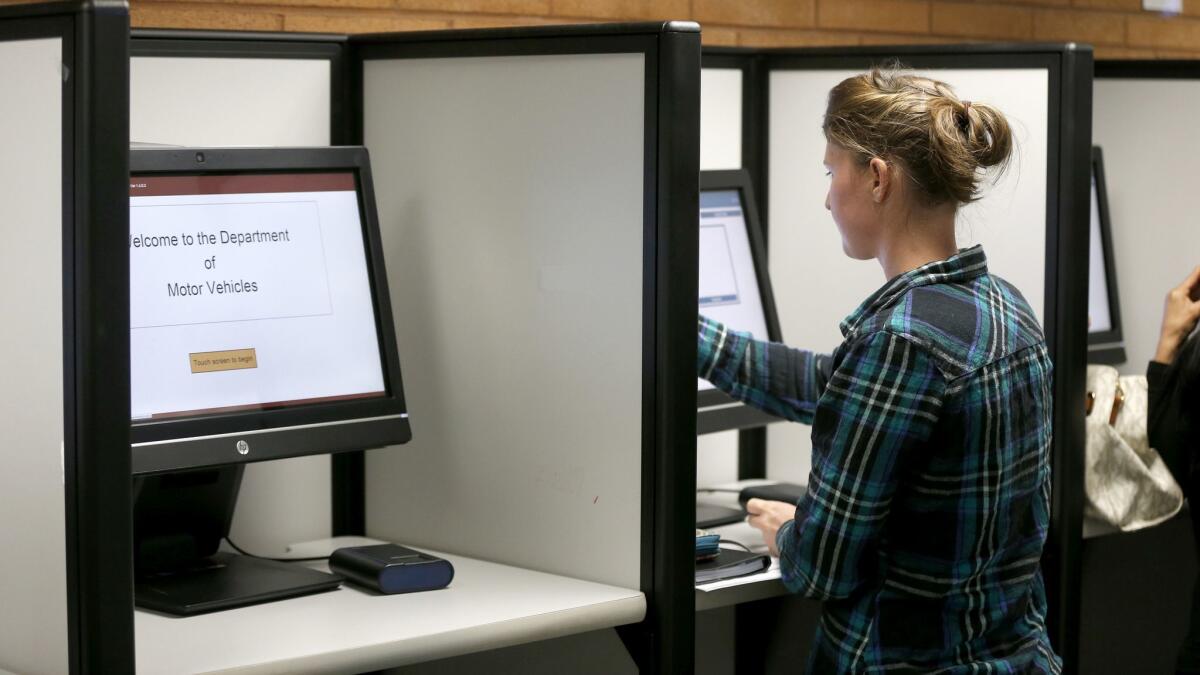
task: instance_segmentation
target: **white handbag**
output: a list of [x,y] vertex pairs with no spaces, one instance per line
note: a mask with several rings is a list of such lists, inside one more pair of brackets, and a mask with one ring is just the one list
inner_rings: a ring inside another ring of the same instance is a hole
[[1145,376],[1120,376],[1115,368],[1089,364],[1087,372],[1088,412],[1086,420],[1085,495],[1085,536],[1114,531],[1131,531],[1158,524],[1172,517],[1181,509],[1184,498],[1182,491],[1158,453],[1149,447],[1147,426],[1148,406],[1147,382]]

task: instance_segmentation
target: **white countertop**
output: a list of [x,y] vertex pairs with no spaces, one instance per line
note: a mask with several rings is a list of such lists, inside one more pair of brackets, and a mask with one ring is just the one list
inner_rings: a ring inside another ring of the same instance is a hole
[[[780,579],[777,559],[773,559],[771,567],[760,573],[714,583],[696,586],[695,599],[695,610],[701,611],[788,594]],[[745,522],[745,521],[707,529],[712,532],[720,534],[721,538],[738,542],[759,553],[767,553],[767,548],[760,532]],[[698,502],[734,508],[739,506],[736,493],[727,492],[701,493],[698,494]],[[754,479],[712,487],[725,490],[736,489],[750,485],[776,482],[771,480]]]
[[[180,619],[143,610],[135,610],[137,670],[142,675],[212,672],[261,673],[358,673],[639,622],[646,614],[646,599],[642,592],[452,555],[436,554],[453,562],[455,578],[447,589],[400,595],[372,595],[347,584],[335,591]],[[357,538],[326,539],[326,548],[381,542]],[[311,554],[320,542],[292,548],[294,556]]]

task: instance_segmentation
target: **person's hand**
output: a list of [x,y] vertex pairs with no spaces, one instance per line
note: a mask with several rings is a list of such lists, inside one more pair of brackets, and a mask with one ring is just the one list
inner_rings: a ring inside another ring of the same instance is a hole
[[1170,290],[1165,300],[1160,337],[1154,360],[1166,364],[1172,363],[1181,345],[1194,328],[1200,316],[1200,267],[1196,267],[1180,285]]
[[748,523],[761,532],[769,551],[772,556],[778,557],[779,553],[776,543],[776,534],[785,522],[795,519],[796,506],[785,502],[765,500],[754,498],[747,502],[746,509],[749,514]]

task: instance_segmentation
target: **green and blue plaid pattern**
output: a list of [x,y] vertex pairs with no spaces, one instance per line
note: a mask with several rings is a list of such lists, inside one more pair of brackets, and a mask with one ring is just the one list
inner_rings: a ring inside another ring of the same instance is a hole
[[777,533],[784,583],[793,591],[825,601],[807,673],[1060,673],[1061,662],[1051,649],[1045,627],[1046,600],[1039,564],[1049,522],[1052,371],[1042,331],[1028,304],[1015,288],[989,273],[982,248],[975,247],[891,279],[841,324],[844,342],[829,356],[759,341],[700,317],[698,373],[732,396],[777,416],[812,425],[813,461],[806,497],[798,504],[797,516]]

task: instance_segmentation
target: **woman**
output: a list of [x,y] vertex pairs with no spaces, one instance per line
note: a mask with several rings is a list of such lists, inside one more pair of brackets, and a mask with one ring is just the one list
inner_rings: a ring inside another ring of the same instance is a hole
[[[1200,551],[1200,471],[1197,453],[1200,449],[1200,334],[1189,337],[1200,319],[1200,266],[1180,285],[1169,292],[1165,302],[1160,336],[1154,359],[1148,366],[1148,433],[1150,445],[1157,450],[1184,491],[1190,505],[1194,538]],[[1191,617],[1187,634],[1178,654],[1176,673],[1200,673],[1200,579],[1197,579],[1193,595]]]
[[752,500],[747,508],[773,553],[780,555],[784,582],[793,591],[825,601],[807,672],[1060,672],[1061,662],[1051,649],[1044,623],[1046,604],[1039,563],[1049,519],[1051,412],[1051,367],[1043,335],[1028,304],[1016,289],[988,272],[982,248],[958,250],[955,239],[956,210],[979,197],[980,169],[1005,165],[1013,145],[1008,123],[996,108],[958,99],[948,85],[898,70],[876,70],[843,81],[831,91],[823,125],[828,144],[824,159],[831,181],[826,201],[850,258],[878,260],[887,281],[840,325],[845,341],[829,356],[756,341],[700,317],[698,373],[735,397],[780,416],[812,425],[813,463],[806,496],[798,505]]

